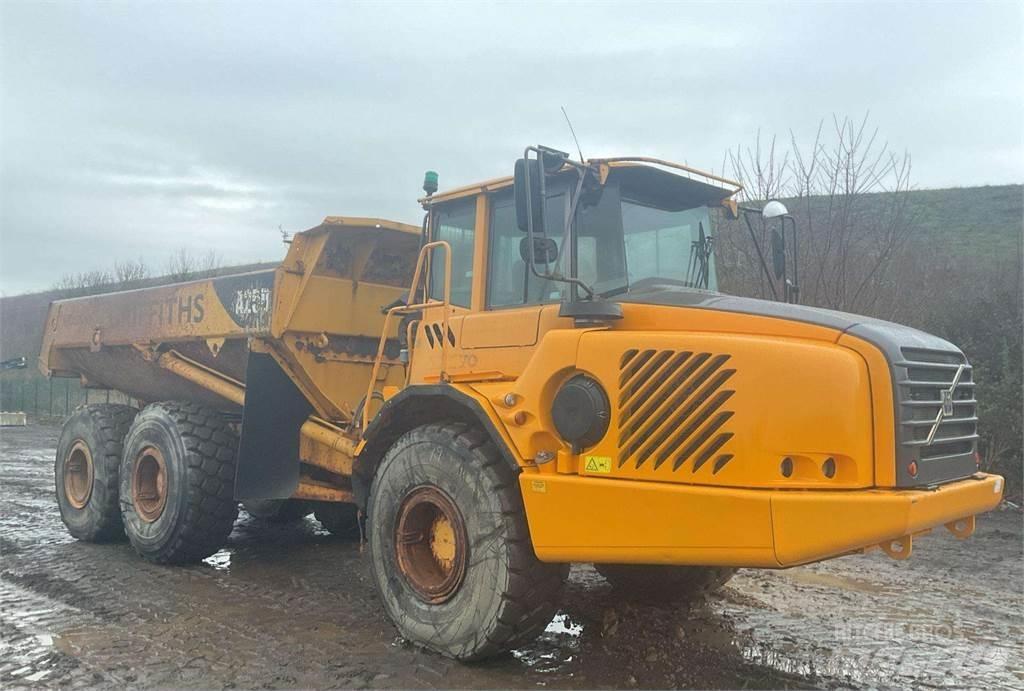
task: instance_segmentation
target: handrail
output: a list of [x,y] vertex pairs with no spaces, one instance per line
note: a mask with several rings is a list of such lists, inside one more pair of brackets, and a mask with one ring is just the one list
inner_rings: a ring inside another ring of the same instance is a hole
[[[411,363],[412,350],[416,332],[422,320],[418,319],[410,319],[407,325],[406,334],[406,343],[407,347],[406,358],[406,364]],[[410,384],[411,368],[406,366],[405,378],[403,386],[406,387]]]
[[446,377],[446,342],[449,331],[449,323],[451,283],[451,265],[452,257],[450,244],[446,241],[440,240],[424,244],[420,249],[409,295],[410,300],[415,296],[420,282],[426,260],[434,249],[443,248],[445,252],[444,295],[443,301],[432,300],[429,296],[429,285],[424,292],[425,302],[415,304],[397,305],[386,312],[382,332],[370,377],[360,423],[360,429],[365,430],[370,420],[369,411],[388,337],[390,320],[394,315],[411,313],[429,307],[443,306],[443,337],[441,341],[441,360],[440,377],[443,382]]

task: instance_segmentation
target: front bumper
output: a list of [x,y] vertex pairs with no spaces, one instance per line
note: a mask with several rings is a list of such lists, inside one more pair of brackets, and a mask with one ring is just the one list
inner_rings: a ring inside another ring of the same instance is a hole
[[995,508],[1002,498],[1003,477],[983,473],[931,489],[896,490],[878,489],[844,491],[792,490],[755,490],[619,480],[525,471],[519,478],[536,556],[544,561],[705,565],[777,568],[818,561],[907,538],[937,526],[948,525]]

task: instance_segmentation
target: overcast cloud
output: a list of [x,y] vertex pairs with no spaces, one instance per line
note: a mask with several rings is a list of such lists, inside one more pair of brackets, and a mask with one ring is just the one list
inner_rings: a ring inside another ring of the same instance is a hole
[[278,259],[284,254],[277,228],[295,231],[316,225],[324,215],[381,216],[418,224],[421,175],[428,167],[440,171],[442,189],[507,173],[525,145],[538,142],[573,149],[559,106],[568,108],[586,155],[650,154],[720,170],[726,149],[751,141],[759,127],[765,134],[813,133],[820,119],[835,113],[860,117],[867,111],[892,147],[911,151],[918,188],[1024,181],[1024,3],[636,4],[559,5],[393,4],[19,2],[0,0],[0,290],[5,294],[49,288],[63,273],[110,267],[115,259],[142,258],[159,269],[176,247],[218,251],[228,263]]

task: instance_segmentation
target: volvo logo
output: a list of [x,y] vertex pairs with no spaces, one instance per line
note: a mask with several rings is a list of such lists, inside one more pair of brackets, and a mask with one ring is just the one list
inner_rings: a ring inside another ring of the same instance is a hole
[[953,406],[953,389],[941,391],[943,416],[944,417],[952,416],[954,411]]
[[940,390],[941,407],[929,432],[925,445],[930,445],[933,441],[938,429],[942,422],[946,417],[951,417],[954,413],[954,397],[956,388],[966,367],[966,363],[959,365],[949,389]]

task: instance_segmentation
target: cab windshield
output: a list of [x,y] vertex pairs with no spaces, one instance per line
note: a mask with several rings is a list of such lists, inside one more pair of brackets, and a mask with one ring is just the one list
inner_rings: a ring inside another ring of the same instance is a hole
[[617,188],[606,189],[598,205],[580,211],[577,224],[576,275],[599,295],[608,296],[652,285],[664,283],[717,290],[717,281],[711,249],[711,230],[709,209],[705,204],[686,209],[670,210],[629,198]]
[[569,301],[575,289],[577,298],[585,296],[585,291],[558,277],[577,277],[599,297],[608,297],[667,284],[717,290],[717,279],[712,250],[710,205],[717,205],[729,192],[674,176],[640,177],[636,171],[610,178],[597,199],[577,203],[570,244],[566,245],[565,222],[573,208],[572,197],[576,186],[565,180],[552,180],[548,187],[544,207],[544,234],[557,248],[552,261],[535,260],[536,270],[547,278],[534,276],[524,259],[525,234],[517,227],[511,189],[492,197],[489,248],[488,306],[492,308]]

